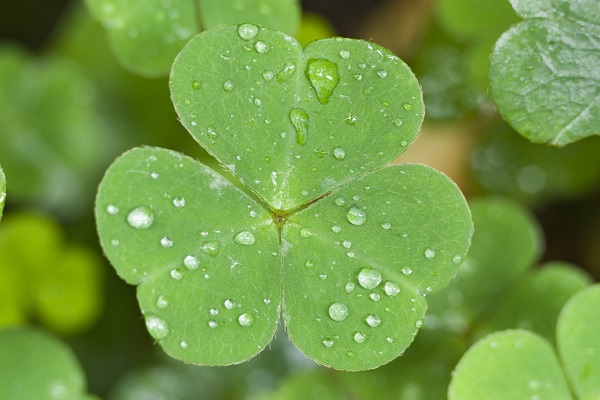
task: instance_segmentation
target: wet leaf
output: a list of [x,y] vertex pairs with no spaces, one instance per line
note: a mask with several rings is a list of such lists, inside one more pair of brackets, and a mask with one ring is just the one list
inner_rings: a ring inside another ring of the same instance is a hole
[[564,0],[546,0],[542,2],[532,2],[520,0],[512,0],[513,7],[525,20],[504,33],[497,42],[492,54],[489,77],[492,96],[503,118],[522,135],[533,142],[563,146],[588,136],[600,134],[597,122],[600,118],[600,68],[600,15],[596,0],[583,0],[575,2]]
[[593,399],[600,397],[600,337],[598,333],[600,329],[600,314],[598,306],[600,302],[600,285],[596,284],[574,295],[561,311],[557,325],[557,345],[564,370],[570,381],[576,395],[581,399]]
[[[242,190],[202,164],[180,154],[159,148],[137,148],[119,157],[100,184],[95,211],[102,247],[120,275],[129,283],[138,285],[138,297],[149,332],[172,357],[197,364],[220,365],[242,362],[262,350],[272,339],[280,312],[297,347],[319,363],[339,369],[356,370],[374,368],[402,354],[422,324],[426,294],[436,292],[448,284],[466,253],[472,231],[469,209],[459,189],[444,175],[424,166],[408,165],[382,168],[414,140],[424,115],[419,86],[406,64],[384,49],[366,42],[338,38],[314,42],[304,49],[291,37],[249,24],[206,31],[190,42],[175,61],[171,77],[172,97],[181,120],[199,143],[240,179]],[[255,196],[249,197],[242,189],[250,190]],[[200,59],[217,62],[198,63]]]
[[54,399],[77,400],[84,398],[85,380],[81,367],[70,349],[54,338],[45,333],[31,329],[10,329],[0,331],[0,383],[0,398],[7,399]]

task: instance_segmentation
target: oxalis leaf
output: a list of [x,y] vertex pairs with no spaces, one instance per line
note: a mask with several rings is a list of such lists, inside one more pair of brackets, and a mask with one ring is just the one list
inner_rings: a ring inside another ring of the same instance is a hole
[[423,117],[423,104],[417,81],[406,65],[386,49],[362,41],[337,38],[314,42],[304,49],[291,37],[251,25],[210,30],[194,38],[176,59],[171,76],[172,97],[181,120],[199,142],[261,199],[256,201],[209,168],[176,152],[155,148],[137,148],[125,154],[111,166],[99,188],[96,207],[98,230],[103,248],[120,275],[129,283],[138,285],[138,298],[150,333],[173,357],[198,364],[219,365],[241,362],[260,352],[271,340],[281,311],[291,338],[304,353],[320,363],[340,369],[355,370],[374,368],[395,358],[405,350],[420,327],[426,306],[424,295],[444,288],[454,275],[468,247],[472,230],[469,210],[459,189],[444,175],[422,164],[380,168],[397,156],[415,138]]
[[489,74],[491,94],[505,120],[516,130],[531,141],[562,146],[588,136],[600,134],[599,122],[600,118],[600,15],[597,0],[549,0],[539,1],[511,0],[513,7],[525,20],[504,33],[498,41],[492,54]]

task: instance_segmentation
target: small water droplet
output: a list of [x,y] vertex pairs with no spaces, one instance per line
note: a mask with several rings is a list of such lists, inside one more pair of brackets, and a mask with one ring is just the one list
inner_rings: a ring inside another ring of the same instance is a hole
[[354,282],[350,282],[345,285],[345,289],[348,294],[352,293],[355,289],[356,285]]
[[387,77],[387,71],[383,70],[382,70],[377,73],[379,77],[383,78]]
[[350,55],[350,52],[347,50],[340,50],[339,54],[342,59],[349,59]]
[[347,218],[348,220],[351,224],[359,226],[364,224],[367,218],[366,212],[362,209],[358,207],[354,206],[352,207],[351,207],[347,214]]
[[399,294],[400,293],[400,289],[397,283],[390,281],[389,281],[385,283],[384,288],[385,293],[389,296],[395,296]]
[[402,143],[400,143],[402,147],[406,147],[408,144],[408,142],[404,140],[402,141],[400,142]]
[[453,257],[452,261],[454,264],[458,264],[462,261],[462,257],[458,254]]
[[154,315],[147,315],[145,319],[145,323],[148,331],[153,338],[158,340],[163,339],[167,337],[170,331],[168,324],[160,318]]
[[403,120],[401,118],[397,118],[394,120],[394,124],[398,127],[399,127],[403,125]]
[[232,91],[234,87],[234,85],[233,81],[229,80],[228,80],[224,82],[223,87],[224,90],[230,92],[228,91]]
[[416,328],[421,328],[423,325],[423,321],[424,320],[421,319],[417,320],[415,324]]
[[345,158],[346,154],[346,153],[345,149],[338,147],[334,149],[334,157],[339,160],[343,160]]
[[358,275],[358,281],[361,286],[366,289],[373,289],[379,285],[382,279],[381,273],[379,271],[369,267],[361,269]]
[[317,95],[318,100],[322,104],[326,104],[340,81],[338,70],[338,65],[324,58],[318,59],[310,59],[307,64],[305,75],[310,81]]
[[295,73],[296,69],[295,65],[292,61],[288,60],[285,64],[283,68],[276,74],[277,79],[281,82],[285,82],[289,80],[291,76]]
[[184,207],[186,203],[185,198],[181,197],[177,197],[173,199],[173,205],[178,208],[180,208]]
[[350,251],[346,253],[347,256],[351,258],[354,258],[355,254],[354,252]]
[[355,357],[355,353],[352,351],[348,351],[347,353],[349,357]]
[[185,341],[181,341],[180,344],[181,348],[186,349],[188,346],[187,342]]
[[161,237],[160,243],[163,248],[169,248],[173,246],[173,241],[167,237],[163,237],[162,239]]
[[214,316],[218,315],[219,311],[216,309],[214,308],[209,310],[210,315]]
[[329,348],[333,346],[334,342],[333,339],[329,338],[327,338],[323,340],[323,342],[324,346]]
[[379,316],[370,314],[366,319],[367,324],[372,327],[378,327],[381,323]]
[[331,228],[334,233],[339,233],[341,231],[341,227],[336,225],[337,226],[332,226],[332,228]]
[[388,230],[391,228],[391,224],[388,222],[386,222],[381,225],[383,229]]
[[116,246],[117,246],[121,243],[119,242],[121,241],[115,239],[111,240],[111,245]]
[[258,30],[259,30],[257,26],[252,24],[241,24],[238,28],[238,33],[239,35],[242,39],[247,41],[252,39],[258,34]]
[[351,248],[352,244],[353,243],[349,240],[344,240],[342,244],[343,246],[343,247],[347,248]]
[[302,190],[301,194],[303,195],[301,196],[306,196],[310,193],[306,190]]
[[408,111],[412,110],[413,106],[409,103],[405,103],[404,105],[404,109]]
[[179,280],[181,279],[183,275],[181,271],[178,269],[172,269],[170,272],[170,274],[171,278],[175,280]]
[[341,321],[345,320],[348,316],[349,312],[348,308],[345,304],[341,303],[333,303],[329,308],[329,316],[335,321]]
[[346,201],[345,198],[341,197],[339,197],[334,200],[334,204],[337,206],[344,206],[346,205]]
[[432,248],[427,248],[424,253],[426,258],[428,259],[432,259],[434,258],[436,254],[435,250],[431,249]]
[[365,342],[366,338],[366,335],[359,331],[360,332],[356,332],[354,336],[354,340],[355,342],[360,344]]
[[313,232],[310,229],[306,228],[302,228],[300,231],[300,237],[305,238],[309,238],[313,236]]
[[413,271],[412,270],[412,269],[408,267],[404,267],[403,269],[402,267],[402,273],[405,275],[411,275]]
[[254,319],[251,314],[246,313],[242,313],[244,314],[239,315],[238,320],[239,324],[243,327],[247,327],[253,324]]
[[327,275],[326,274],[322,274],[318,276],[321,277],[319,278],[323,280],[327,279]]
[[106,209],[109,214],[111,215],[115,215],[119,212],[119,208],[115,205],[111,204],[109,205],[108,205]]
[[263,54],[267,52],[268,50],[268,46],[265,42],[261,41],[257,41],[255,45],[255,48],[258,53]]
[[195,90],[199,90],[201,87],[202,86],[200,81],[196,80],[195,79],[192,83],[192,88]]
[[220,245],[218,241],[206,241],[208,242],[204,242],[200,248],[203,252],[213,257],[217,256],[219,252],[219,247]]
[[274,74],[273,71],[267,70],[268,71],[264,71],[262,75],[266,82],[270,81],[274,78]]
[[191,255],[187,255],[184,259],[183,262],[184,266],[188,269],[193,270],[197,269],[199,266],[199,261],[195,256]]
[[248,231],[242,231],[236,235],[234,239],[235,242],[242,245],[252,245],[255,243],[256,239],[253,233],[252,233]]
[[139,207],[134,209],[128,214],[127,219],[128,224],[132,227],[138,229],[145,229],[150,227],[153,223],[154,219],[154,215],[152,211],[147,207]]
[[230,299],[226,299],[224,302],[224,305],[226,309],[230,310],[234,308],[235,307],[235,303],[231,300]]
[[380,299],[380,295],[378,293],[372,292],[374,293],[370,293],[369,297],[374,301],[379,301]]
[[302,109],[293,108],[295,109],[290,109],[289,118],[296,132],[297,138],[297,143],[301,145],[306,144],[308,137],[308,123],[309,117],[307,113]]
[[169,300],[166,296],[162,295],[160,295],[157,299],[156,303],[156,307],[160,309],[165,309],[169,304]]
[[349,112],[344,120],[348,125],[355,125],[357,120],[357,116],[350,112]]
[[307,269],[311,269],[313,268],[315,264],[314,265],[314,261],[310,260],[307,260],[305,264],[305,266]]
[[390,343],[393,343],[393,338],[389,337],[388,336],[386,340]]
[[211,319],[208,323],[208,325],[209,327],[214,329],[214,328],[218,327],[218,323],[216,321],[212,320]]

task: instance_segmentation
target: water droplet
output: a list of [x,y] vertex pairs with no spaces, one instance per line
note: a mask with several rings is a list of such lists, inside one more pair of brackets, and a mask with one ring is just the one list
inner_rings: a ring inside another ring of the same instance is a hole
[[115,205],[111,204],[109,205],[108,205],[106,209],[109,214],[111,215],[115,215],[119,212],[119,208]]
[[219,242],[215,241],[206,241],[208,242],[204,242],[200,248],[203,252],[213,257],[217,256],[219,252],[219,246],[220,246]]
[[366,212],[362,209],[358,207],[354,206],[352,207],[351,207],[347,214],[347,218],[348,220],[351,224],[359,226],[364,224],[367,218]]
[[119,242],[121,241],[115,239],[111,240],[111,245],[116,246],[117,246],[121,243]]
[[258,27],[252,24],[243,24],[238,27],[238,33],[241,38],[248,41],[249,40],[253,39],[258,33]]
[[377,73],[379,77],[384,78],[387,76],[387,71],[383,70],[382,70]]
[[309,117],[307,113],[302,109],[291,109],[289,113],[289,118],[291,122],[295,129],[297,136],[297,143],[301,145],[306,144],[308,133],[308,123]]
[[324,346],[330,348],[328,347],[332,347],[334,343],[333,339],[329,338],[327,338],[323,340],[323,342]]
[[181,197],[175,197],[173,201],[173,205],[178,208],[180,208],[184,207],[186,203],[185,198]]
[[433,259],[435,257],[436,253],[433,249],[429,248],[427,248],[424,253],[426,258],[429,259]]
[[412,110],[413,106],[409,103],[405,103],[403,107],[404,107],[404,109],[408,111]]
[[374,301],[379,301],[380,299],[380,295],[378,293],[372,292],[374,293],[370,293],[369,297]]
[[313,232],[309,229],[307,228],[302,228],[300,231],[300,237],[304,238],[308,238],[313,236]]
[[350,251],[346,253],[348,257],[353,258],[355,255],[355,253],[351,251]]
[[402,143],[400,143],[402,147],[406,147],[408,144],[408,142],[404,140],[402,141],[400,142]]
[[348,316],[349,311],[347,306],[345,304],[341,303],[333,303],[329,308],[329,316],[335,321],[341,321],[345,320]]
[[301,194],[303,195],[301,196],[306,196],[310,193],[306,190],[302,190]]
[[357,121],[357,117],[353,113],[349,112],[344,120],[348,125],[355,125],[356,121]]
[[382,279],[381,273],[379,271],[369,267],[361,269],[358,275],[358,281],[361,286],[366,289],[373,289],[379,285]]
[[224,302],[224,305],[226,309],[230,310],[234,308],[235,307],[235,303],[231,300],[230,299],[226,299]]
[[256,240],[254,234],[248,231],[242,231],[236,235],[234,239],[235,242],[242,245],[252,245],[254,244]]
[[161,237],[160,243],[163,248],[169,248],[173,246],[173,241],[167,237],[163,237],[162,239]]
[[315,264],[314,265],[314,261],[310,260],[307,260],[305,264],[305,266],[307,269],[311,269],[313,268]]
[[255,48],[258,53],[263,54],[267,52],[268,50],[268,46],[265,42],[261,41],[257,41],[255,45]]
[[197,269],[199,267],[199,263],[198,259],[194,256],[193,255],[189,255],[184,258],[183,262],[184,266],[188,269],[193,270]]
[[462,261],[462,257],[458,254],[453,257],[452,261],[454,264],[458,264]]
[[345,198],[341,197],[339,197],[334,200],[334,204],[337,206],[344,206],[346,205],[346,201]]
[[229,91],[233,90],[234,86],[234,85],[233,81],[229,80],[228,80],[223,83],[223,88],[225,91]]
[[354,357],[355,355],[356,354],[352,351],[348,351],[347,353],[349,357]]
[[253,324],[254,319],[251,314],[246,313],[242,313],[244,314],[239,315],[238,320],[239,324],[243,327],[247,327]]
[[339,54],[342,59],[349,59],[350,55],[350,52],[347,50],[340,50]]
[[395,296],[399,294],[400,293],[400,289],[397,283],[390,281],[389,281],[385,283],[384,288],[385,293],[389,296]]
[[178,269],[172,269],[170,272],[170,274],[171,278],[175,280],[179,280],[181,279],[183,275],[181,271]]
[[416,328],[421,328],[423,325],[423,321],[424,320],[421,319],[417,320],[415,324]]
[[412,269],[408,267],[404,267],[403,269],[402,267],[402,273],[405,275],[409,275],[413,273]]
[[397,118],[394,120],[394,124],[398,127],[399,127],[403,125],[403,120],[401,118]]
[[327,275],[326,274],[322,274],[318,276],[320,277],[319,278],[323,280],[327,279]]
[[343,246],[343,247],[347,248],[351,248],[352,244],[353,243],[349,240],[344,240],[342,244]]
[[296,70],[296,66],[293,62],[288,60],[285,64],[283,68],[276,74],[278,81],[283,82],[288,81],[293,74],[294,74]]
[[219,311],[218,310],[213,308],[214,309],[210,309],[209,311],[210,315],[214,316],[218,315]]
[[348,294],[352,293],[355,289],[356,285],[354,284],[356,283],[350,282],[345,285],[345,289]]
[[159,176],[159,174],[155,172],[153,172],[150,174],[151,178],[156,180]]
[[267,70],[268,71],[264,71],[262,75],[266,82],[267,81],[271,81],[273,79],[274,75],[275,74],[271,71]]
[[386,222],[381,225],[383,229],[388,230],[391,228],[391,224],[388,222]]
[[389,337],[388,336],[386,340],[390,343],[393,343],[393,338]]
[[145,323],[148,331],[153,338],[158,340],[167,337],[170,331],[168,325],[165,321],[158,317],[154,315],[147,315],[145,319]]
[[181,348],[186,349],[188,346],[187,342],[185,341],[181,341],[180,344]]
[[339,233],[341,231],[341,227],[336,225],[337,226],[332,226],[332,228],[331,228],[334,233]]
[[338,65],[326,59],[321,58],[319,59],[310,59],[307,64],[305,75],[310,81],[317,95],[318,100],[322,104],[326,104],[329,100],[330,97],[340,81],[338,70]]
[[343,160],[345,158],[346,154],[346,153],[345,149],[338,147],[334,149],[334,157],[339,160]]
[[156,303],[156,307],[160,309],[165,309],[169,304],[169,300],[166,296],[162,295],[160,295],[157,299]]
[[261,99],[257,97],[256,97],[253,102],[254,102],[255,106],[260,107],[263,103]]
[[218,324],[216,321],[212,320],[211,319],[208,323],[208,325],[209,327],[214,329],[215,328],[219,325]]
[[380,325],[381,323],[379,316],[375,315],[369,315],[366,319],[367,324],[372,327],[376,327]]
[[128,214],[127,219],[128,224],[132,227],[138,229],[145,229],[150,227],[153,223],[154,219],[154,215],[152,211],[147,207],[139,207],[134,209]]
[[355,342],[360,344],[365,342],[366,338],[366,335],[359,331],[360,332],[356,332],[354,336],[354,340]]
[[195,90],[199,90],[201,87],[202,86],[200,81],[196,80],[195,79],[192,83],[192,88]]

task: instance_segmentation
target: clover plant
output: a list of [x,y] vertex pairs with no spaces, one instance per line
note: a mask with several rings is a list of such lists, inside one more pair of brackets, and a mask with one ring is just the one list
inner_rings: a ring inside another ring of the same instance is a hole
[[516,130],[532,142],[563,146],[588,136],[600,134],[598,122],[600,118],[600,67],[600,13],[597,0],[548,0],[540,1],[510,0],[514,9],[524,20],[504,33],[497,42],[492,54],[489,74],[491,94],[503,118]]
[[458,188],[445,176],[422,164],[385,167],[415,139],[424,116],[420,88],[409,68],[388,50],[364,41],[336,38],[312,42],[303,49],[291,36],[249,24],[210,29],[190,41],[175,60],[170,77],[171,94],[179,118],[195,139],[240,181],[243,191],[204,165],[176,152],[157,148],[138,148],[124,154],[110,167],[99,188],[96,207],[97,226],[103,249],[123,279],[138,286],[138,298],[149,332],[172,357],[197,364],[220,365],[242,362],[261,351],[271,340],[281,312],[291,340],[307,355],[323,365],[340,369],[358,370],[374,368],[395,358],[406,349],[421,326],[426,306],[424,294],[440,291],[451,280],[466,253],[472,231],[469,208]]
[[67,346],[46,333],[29,328],[19,328],[0,331],[0,387],[0,399],[53,399],[76,400],[91,400],[96,398],[85,393],[85,376],[75,356]]
[[178,0],[165,2],[161,0],[140,1],[132,0],[86,0],[89,10],[105,27],[115,54],[123,65],[136,73],[146,76],[167,76],[175,57],[186,43],[202,29],[207,29],[223,25],[243,23],[251,21],[260,25],[291,34],[296,32],[299,20],[299,6],[297,0]]
[[597,355],[600,348],[600,337],[598,333],[600,326],[600,314],[597,305],[600,301],[600,285],[596,284],[574,295],[562,309],[556,327],[557,350],[543,338],[531,332],[519,330],[499,332],[490,335],[477,342],[463,357],[457,366],[448,393],[449,400],[454,400],[487,398],[492,399],[530,399],[534,398],[573,399],[592,399],[600,397],[600,360]]

